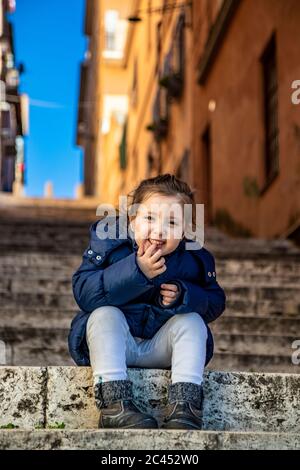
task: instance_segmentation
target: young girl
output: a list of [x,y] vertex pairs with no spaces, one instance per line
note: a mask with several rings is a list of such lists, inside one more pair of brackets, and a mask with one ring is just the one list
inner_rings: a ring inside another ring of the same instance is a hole
[[[91,365],[93,373],[95,401],[100,413],[99,428],[158,428],[157,421],[151,416],[139,410],[133,400],[132,384],[127,375],[127,366],[151,368],[171,368],[171,382],[168,388],[168,405],[162,427],[177,429],[201,429],[203,390],[202,385],[204,368],[213,356],[213,337],[207,324],[221,315],[225,309],[225,293],[216,280],[215,264],[213,255],[204,248],[188,250],[186,246],[192,241],[184,235],[186,226],[183,209],[185,204],[192,204],[194,217],[195,202],[193,193],[188,185],[171,174],[165,174],[142,181],[132,194],[132,207],[139,207],[134,215],[124,215],[128,226],[127,237],[119,237],[121,225],[125,220],[119,214],[110,226],[115,229],[115,237],[99,237],[104,222],[98,220],[90,226],[90,243],[83,255],[82,263],[72,278],[74,297],[81,310],[72,321],[68,340],[70,353],[76,364],[84,366]],[[175,205],[183,208],[170,215],[169,209]]]

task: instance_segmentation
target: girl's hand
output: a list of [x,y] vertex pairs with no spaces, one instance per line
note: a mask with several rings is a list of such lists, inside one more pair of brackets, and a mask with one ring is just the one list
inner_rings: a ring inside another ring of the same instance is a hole
[[162,302],[164,305],[168,305],[174,301],[176,299],[177,299],[180,293],[178,289],[178,286],[174,284],[161,284],[161,288],[160,293],[162,296],[163,297]]
[[137,262],[140,268],[146,276],[150,279],[157,276],[165,271],[166,271],[165,258],[161,256],[161,249],[157,249],[155,245],[150,243],[148,240],[142,240],[141,244],[138,249],[137,254]]

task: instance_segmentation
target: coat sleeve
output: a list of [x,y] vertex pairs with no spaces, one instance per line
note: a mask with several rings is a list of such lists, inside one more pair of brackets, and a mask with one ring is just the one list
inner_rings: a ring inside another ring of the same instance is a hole
[[88,249],[84,251],[82,263],[72,277],[72,285],[74,297],[80,309],[87,312],[91,312],[97,308],[106,305],[121,306],[131,301],[149,289],[153,287],[151,280],[146,277],[137,264],[135,252],[106,267],[103,267],[103,262],[97,253],[87,254],[92,251]]

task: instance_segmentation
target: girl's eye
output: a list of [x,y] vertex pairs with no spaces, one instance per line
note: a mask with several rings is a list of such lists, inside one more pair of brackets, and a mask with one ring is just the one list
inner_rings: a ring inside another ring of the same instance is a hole
[[[150,215],[146,216],[145,215],[145,219],[149,220],[152,219],[152,216]],[[174,226],[178,224],[173,220],[174,221],[170,221],[170,225],[171,224]]]

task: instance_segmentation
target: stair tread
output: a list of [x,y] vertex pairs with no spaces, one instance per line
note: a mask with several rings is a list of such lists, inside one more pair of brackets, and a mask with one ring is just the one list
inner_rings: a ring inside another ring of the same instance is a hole
[[[24,430],[15,429],[13,430],[0,430],[0,448],[5,449],[19,449],[23,450],[35,448],[43,449],[102,450],[165,450],[211,450],[215,449],[222,450],[236,450],[240,449],[267,450],[287,449],[294,450],[300,449],[299,435],[295,433],[254,432],[211,431],[189,430],[139,429],[117,429],[113,430],[101,429],[78,430],[54,429]],[[187,463],[189,456],[185,456]]]

